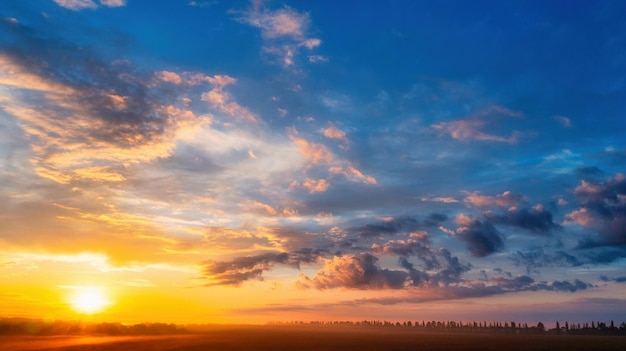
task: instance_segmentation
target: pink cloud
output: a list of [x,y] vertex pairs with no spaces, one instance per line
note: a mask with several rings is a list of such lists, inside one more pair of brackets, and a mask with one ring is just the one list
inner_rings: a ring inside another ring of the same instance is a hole
[[502,194],[494,196],[480,195],[479,192],[467,193],[469,194],[464,200],[464,202],[478,207],[496,206],[503,207],[508,207],[517,205],[521,201],[523,200],[523,196],[513,194],[509,191],[505,191]]
[[330,185],[327,180],[323,179],[316,180],[314,179],[308,178],[303,182],[302,186],[309,190],[310,193],[323,192],[324,192],[328,189]]
[[323,130],[323,133],[327,138],[339,140],[346,142],[348,142],[348,140],[345,133],[336,128],[334,125],[330,125],[329,127]]
[[484,141],[492,141],[510,143],[517,143],[520,136],[520,132],[514,132],[511,136],[505,137],[486,133],[481,130],[487,122],[481,120],[473,119],[467,120],[459,120],[448,122],[444,122],[432,125],[433,128],[443,134],[449,134],[454,139],[465,141],[475,140]]
[[341,166],[334,166],[329,169],[330,172],[336,174],[342,174],[351,179],[359,181],[368,184],[377,184],[377,180],[373,177],[364,175],[364,174],[352,166],[349,162],[348,164]]

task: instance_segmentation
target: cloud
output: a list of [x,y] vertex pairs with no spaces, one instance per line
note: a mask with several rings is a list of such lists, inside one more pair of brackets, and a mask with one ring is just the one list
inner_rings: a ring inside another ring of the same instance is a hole
[[527,208],[510,207],[503,215],[498,215],[491,212],[484,213],[485,218],[491,222],[496,224],[500,224],[522,228],[530,231],[534,233],[544,235],[549,233],[553,230],[561,229],[561,226],[553,222],[553,218],[552,213],[539,204],[529,209]]
[[329,189],[330,184],[324,179],[320,179],[316,180],[314,179],[308,178],[303,182],[302,186],[307,189],[308,189],[310,193],[323,192],[324,192]]
[[407,239],[409,240],[391,240],[382,245],[374,243],[371,247],[373,253],[380,255],[381,254],[386,254],[402,256],[420,256],[431,255],[431,251],[429,247],[425,244],[423,240]]
[[348,142],[348,140],[345,133],[336,128],[335,126],[331,124],[328,128],[324,129],[323,132],[324,136],[330,139],[334,139],[342,141],[346,143]]
[[54,0],[59,6],[75,11],[81,10],[84,9],[94,9],[98,7],[98,5],[92,0]]
[[306,287],[312,286],[318,289],[347,288],[354,289],[398,289],[404,287],[408,278],[408,273],[404,271],[383,269],[378,266],[378,258],[368,253],[362,253],[350,256],[336,256],[331,259],[326,260],[325,266],[321,269],[311,278],[301,275],[301,283]]
[[511,117],[518,118],[524,115],[520,112],[511,110],[501,106],[495,105],[484,107],[474,111],[466,118],[447,122],[443,122],[431,125],[432,128],[438,131],[442,135],[446,134],[455,139],[463,141],[491,141],[514,144],[520,140],[521,132],[515,131],[508,137],[487,133],[483,131],[484,127],[488,124],[488,121],[499,119],[503,117]]
[[[53,1],[62,7],[75,11],[86,9],[95,9],[99,6],[92,0],[55,0]],[[100,5],[108,7],[121,7],[126,5],[127,0],[100,0]]]
[[361,182],[367,184],[377,184],[377,180],[374,177],[365,175],[360,171],[354,167],[351,163],[348,162],[341,166],[334,166],[329,168],[329,172],[335,174],[341,174],[354,181]]
[[456,219],[456,224],[459,226],[456,232],[455,237],[465,242],[469,251],[473,256],[480,257],[484,257],[492,254],[504,248],[504,244],[502,240],[502,234],[489,222],[471,218],[463,214],[459,214]]
[[[171,155],[178,132],[210,123],[207,118],[169,104],[176,101],[161,101],[157,99],[158,87],[149,88],[149,83],[140,76],[131,76],[124,66],[109,65],[98,61],[97,57],[84,58],[85,50],[78,51],[62,55],[68,63],[55,65],[33,64],[33,59],[19,53],[12,55],[0,55],[0,68],[3,72],[0,84],[11,87],[17,91],[31,91],[27,99],[21,94],[14,94],[5,101],[0,101],[0,106],[5,112],[19,120],[24,133],[31,138],[33,155],[31,161],[39,175],[61,183],[68,183],[79,178],[106,181],[117,181],[124,178],[123,173],[129,165]],[[57,56],[59,48],[52,46],[43,46],[39,59]],[[65,70],[90,73],[89,79],[100,84],[87,84],[76,74],[66,74]]]
[[626,276],[614,277],[608,277],[604,275],[601,275],[599,279],[605,282],[613,282],[622,283],[626,283]]
[[112,7],[121,7],[126,5],[127,0],[100,0],[100,2],[103,6]]
[[599,237],[589,242],[581,243],[581,245],[589,247],[600,245],[619,246],[626,245],[626,176],[617,173],[614,177],[604,181],[583,180],[574,190],[574,194],[581,204],[580,208],[571,212],[565,216],[567,220],[598,231]]
[[513,144],[519,142],[520,132],[514,132],[510,137],[505,137],[486,133],[481,130],[486,124],[485,121],[474,119],[470,119],[468,120],[459,120],[448,122],[443,122],[432,125],[432,128],[438,131],[442,134],[447,134],[454,139],[465,141],[471,141],[475,140],[482,141],[493,141]]
[[511,259],[517,266],[525,266],[527,273],[536,272],[539,268],[548,267],[576,267],[582,265],[583,263],[580,259],[561,250],[559,250],[553,253],[548,253],[543,250],[543,248],[534,248],[524,251],[517,251],[511,255]]
[[[224,91],[224,87],[228,85],[233,84],[237,81],[233,78],[228,76],[219,75],[214,77],[203,77],[214,85],[214,88],[209,91],[202,94],[201,100],[207,102],[212,107],[227,114],[229,116],[241,120],[252,122],[257,122],[257,118],[246,108],[234,101],[230,94]],[[167,77],[167,79],[178,81],[173,77]]]
[[572,126],[572,124],[570,118],[563,116],[554,116],[553,118],[560,123],[563,127],[567,128],[571,128]]
[[514,194],[510,191],[506,191],[501,194],[494,196],[481,195],[477,192],[470,193],[466,192],[467,196],[464,200],[465,203],[470,204],[474,206],[481,207],[495,206],[504,207],[508,207],[515,206],[524,200],[523,196]]
[[531,277],[524,275],[520,275],[512,278],[496,277],[483,281],[464,281],[458,284],[431,287],[426,289],[422,287],[415,287],[406,289],[406,294],[399,296],[376,298],[369,298],[352,301],[345,303],[360,304],[374,304],[387,305],[413,303],[420,303],[432,301],[465,299],[466,298],[476,298],[528,291],[547,291],[568,292],[572,293],[583,290],[589,289],[594,287],[592,284],[581,281],[577,279],[573,281],[564,280],[543,281],[537,282]]
[[317,38],[309,37],[308,34],[311,23],[310,17],[308,13],[301,13],[288,7],[284,7],[276,10],[270,10],[262,6],[262,2],[254,1],[251,9],[243,12],[241,17],[238,18],[239,21],[260,29],[262,36],[266,43],[262,50],[272,57],[276,57],[281,65],[287,67],[295,64],[295,58],[302,47],[311,50],[321,45],[321,40]]
[[301,263],[311,263],[316,261],[319,255],[319,251],[308,249],[301,249],[290,253],[286,252],[273,252],[265,253],[253,256],[238,257],[230,261],[205,261],[202,265],[202,271],[203,277],[209,281],[206,286],[228,285],[237,286],[248,280],[263,280],[263,273],[272,269],[275,264],[286,265],[295,268],[299,268]]
[[420,200],[425,202],[429,201],[433,202],[450,203],[457,203],[460,201],[452,197],[432,197],[422,196],[424,197],[420,197]]
[[407,216],[399,216],[401,217],[391,218],[374,223],[367,224],[362,226],[349,228],[349,231],[357,234],[361,237],[369,237],[389,235],[394,235],[402,232],[409,233],[418,229],[421,228],[421,223],[415,217]]
[[314,63],[325,63],[329,62],[329,58],[325,56],[319,55],[309,55],[308,58],[309,62]]

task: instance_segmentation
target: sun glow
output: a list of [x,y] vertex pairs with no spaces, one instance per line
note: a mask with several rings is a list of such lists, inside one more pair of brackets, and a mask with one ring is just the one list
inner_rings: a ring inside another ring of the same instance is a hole
[[110,305],[110,303],[105,293],[104,289],[97,287],[77,287],[70,299],[70,303],[76,312],[84,314],[94,314],[102,311]]

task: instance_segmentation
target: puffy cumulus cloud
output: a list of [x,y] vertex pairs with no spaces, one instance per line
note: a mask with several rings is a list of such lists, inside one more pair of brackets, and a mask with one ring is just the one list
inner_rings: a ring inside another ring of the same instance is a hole
[[317,38],[309,37],[308,34],[311,24],[309,13],[301,13],[288,7],[284,7],[276,10],[271,10],[263,7],[262,2],[255,1],[250,9],[242,13],[238,20],[243,23],[259,28],[262,36],[265,40],[263,51],[271,57],[277,58],[279,63],[286,67],[296,64],[294,60],[301,48],[305,48],[311,50],[321,45],[321,40]]
[[318,260],[320,252],[312,249],[302,249],[292,252],[273,252],[265,253],[253,256],[237,257],[230,261],[207,261],[202,264],[202,274],[204,278],[208,280],[207,286],[226,285],[239,286],[245,281],[250,280],[263,280],[263,273],[270,270],[276,265],[286,265],[295,268],[299,268],[301,263],[312,263]]
[[515,206],[525,200],[524,196],[514,194],[510,191],[506,191],[501,194],[493,196],[482,195],[478,192],[466,192],[466,196],[464,200],[465,203],[478,207],[487,207],[491,206],[508,207]]
[[401,269],[391,269],[383,268],[378,264],[379,258],[369,253],[361,253],[344,256],[335,256],[331,259],[326,259],[323,267],[311,278],[301,273],[299,283],[303,288],[332,289],[336,288],[359,289],[405,289],[414,287],[431,288],[462,283],[461,275],[470,270],[470,265],[462,263],[446,249],[433,250],[423,245],[418,250],[403,250],[410,246],[414,249],[418,246],[413,243],[389,242],[384,245],[373,246],[373,250],[388,254],[403,246],[402,251],[415,254],[426,262],[423,270],[415,268],[415,266],[407,257],[401,256],[398,262]]
[[456,231],[455,237],[465,242],[469,251],[473,256],[480,257],[484,257],[492,254],[504,248],[504,243],[502,239],[502,234],[489,222],[476,219],[463,214],[459,214],[456,219],[456,224],[459,226]]
[[595,230],[599,233],[599,237],[580,244],[586,247],[606,245],[611,246],[621,246],[626,245],[626,177],[622,174],[616,174],[615,176],[604,181],[582,180],[580,185],[575,188],[574,193],[582,206],[578,209],[573,211],[566,215],[566,220]]
[[362,253],[350,256],[334,256],[333,259],[327,259],[323,268],[321,269],[311,278],[301,275],[300,284],[305,287],[314,287],[318,289],[347,288],[352,289],[397,289],[405,287],[408,277],[407,272],[399,270],[381,269],[378,264],[378,258],[368,253]]
[[486,219],[493,223],[517,227],[524,229],[536,234],[540,234],[544,235],[548,234],[553,230],[557,230],[561,229],[561,226],[553,222],[553,217],[551,212],[547,210],[541,205],[537,205],[530,208],[523,208],[511,207],[503,214],[499,215],[492,212],[486,212],[484,215]]

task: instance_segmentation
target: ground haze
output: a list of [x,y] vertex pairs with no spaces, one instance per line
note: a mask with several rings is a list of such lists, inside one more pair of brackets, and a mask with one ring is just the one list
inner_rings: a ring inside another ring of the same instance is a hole
[[200,333],[184,335],[160,336],[87,337],[83,336],[69,337],[1,337],[0,342],[0,349],[15,351],[51,350],[76,351],[109,351],[132,350],[160,351],[251,350],[343,350],[357,350],[361,351],[374,350],[499,350],[513,351],[518,350],[626,350],[626,337],[614,336],[538,335],[469,334],[422,331],[400,328],[387,328],[344,326],[217,326]]

